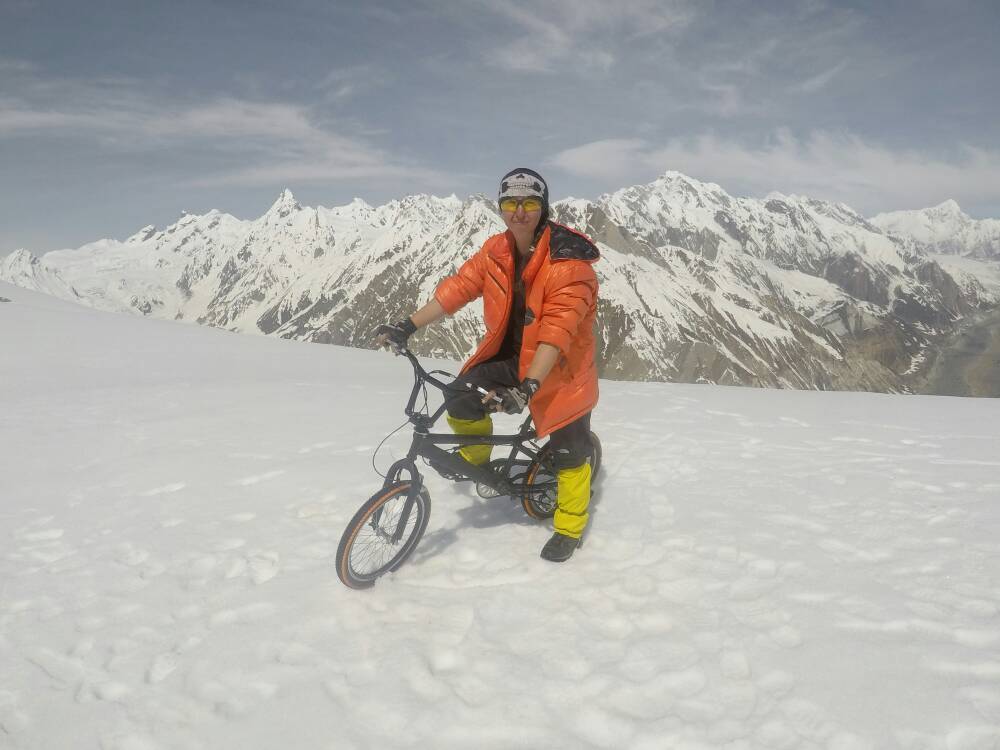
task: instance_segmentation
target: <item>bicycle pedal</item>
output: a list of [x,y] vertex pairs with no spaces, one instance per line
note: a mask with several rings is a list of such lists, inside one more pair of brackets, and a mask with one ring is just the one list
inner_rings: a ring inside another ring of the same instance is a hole
[[499,496],[502,494],[497,490],[479,481],[476,486],[477,494],[484,499],[491,499]]
[[[477,482],[476,487],[477,492],[481,498],[488,499],[494,498],[506,494],[482,482]],[[499,475],[505,464],[504,459],[497,459],[492,461],[488,464],[488,468]]]

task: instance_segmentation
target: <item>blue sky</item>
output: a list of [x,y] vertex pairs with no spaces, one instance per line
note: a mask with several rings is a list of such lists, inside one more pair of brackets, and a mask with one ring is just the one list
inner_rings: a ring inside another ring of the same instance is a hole
[[703,2],[636,0],[476,0],[342,3],[328,0],[172,2],[0,0],[0,255],[22,246],[38,253],[103,237],[125,237],[147,223],[168,224],[184,210],[200,213],[214,207],[248,219],[261,214],[285,186],[308,205],[337,205],[358,196],[374,204],[415,192],[464,195],[494,192],[498,177],[513,166],[535,166],[547,177],[554,197],[588,197],[651,180],[669,168],[719,183],[733,194],[761,196],[773,190],[844,201],[866,213],[927,206],[954,197],[972,216],[1000,216],[1000,53],[994,38],[1000,19],[998,2]]

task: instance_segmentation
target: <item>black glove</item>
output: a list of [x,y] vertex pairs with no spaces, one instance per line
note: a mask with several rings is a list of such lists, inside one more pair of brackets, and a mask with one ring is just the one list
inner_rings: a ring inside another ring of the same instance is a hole
[[377,330],[376,345],[380,347],[391,346],[394,350],[398,351],[406,348],[408,339],[417,329],[410,318],[409,317],[392,324],[382,324]]
[[522,413],[531,398],[539,388],[540,384],[536,379],[528,378],[522,381],[520,385],[510,388],[502,388],[497,390],[497,395],[501,398],[501,402],[499,406],[505,413],[513,415]]

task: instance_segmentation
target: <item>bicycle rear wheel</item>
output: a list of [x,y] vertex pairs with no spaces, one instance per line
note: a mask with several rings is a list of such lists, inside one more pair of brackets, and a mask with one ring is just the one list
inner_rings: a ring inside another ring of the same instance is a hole
[[[525,490],[522,496],[522,506],[527,514],[533,518],[541,520],[553,517],[557,506],[557,493],[554,487],[543,492],[530,492],[529,487],[557,481],[557,471],[553,465],[550,446],[548,443],[531,463],[525,475]],[[586,461],[591,465],[591,486],[597,478],[601,467],[602,457],[602,448],[598,435],[590,431],[591,452]]]
[[400,567],[416,547],[427,526],[431,506],[429,492],[422,485],[416,494],[410,497],[411,482],[395,482],[376,493],[358,510],[343,533],[337,552],[337,570],[340,580],[349,587],[359,589],[371,587],[379,577]]

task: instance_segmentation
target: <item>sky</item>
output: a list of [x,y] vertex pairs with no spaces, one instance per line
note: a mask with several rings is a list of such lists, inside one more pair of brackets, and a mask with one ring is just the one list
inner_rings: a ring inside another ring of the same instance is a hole
[[668,0],[408,0],[404,2],[176,0],[172,2],[0,0],[0,256],[21,246],[38,253],[108,237],[123,239],[147,224],[168,225],[184,211],[203,213],[214,207],[245,219],[260,216],[286,186],[304,205],[341,205],[358,196],[374,205],[412,193],[493,195],[500,176],[515,166],[535,167],[547,177],[553,198],[592,197],[650,180],[670,169],[719,184],[732,194],[761,197],[775,190],[845,202],[866,214],[934,205],[952,197],[973,217],[1000,217],[1000,51],[994,37],[1000,22],[1000,2],[743,2]]

